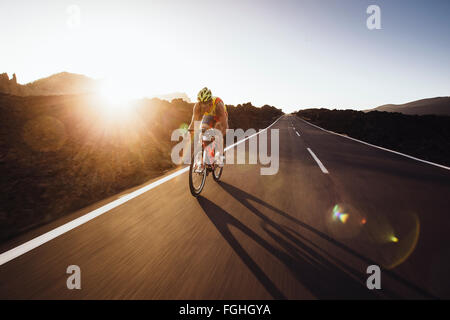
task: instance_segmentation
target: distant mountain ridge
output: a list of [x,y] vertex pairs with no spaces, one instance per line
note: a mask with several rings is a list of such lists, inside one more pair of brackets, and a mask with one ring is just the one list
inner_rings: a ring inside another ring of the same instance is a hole
[[[61,72],[23,85],[18,83],[15,72],[10,80],[7,73],[0,74],[0,92],[3,93],[19,96],[45,96],[56,95],[81,94],[99,92],[102,84],[102,80],[96,80],[81,74],[78,74],[66,72]],[[183,92],[175,92],[171,93],[153,96],[162,100],[171,101],[175,99],[181,99],[186,102],[191,103],[189,96]]]
[[156,98],[163,100],[171,101],[174,99],[181,99],[185,101],[186,102],[191,103],[191,101],[189,97],[186,93],[180,92],[176,92],[172,93],[159,95],[153,96]]
[[80,94],[98,91],[100,86],[100,80],[95,80],[84,75],[65,72],[61,72],[50,76],[45,78],[39,79],[30,83],[26,84],[26,86],[31,92],[38,93],[41,95]]
[[0,92],[20,96],[38,96],[53,95],[76,94],[83,94],[98,91],[100,87],[100,80],[95,80],[83,75],[66,72],[62,72],[23,85],[18,83],[15,72],[10,80],[7,73],[0,74]]
[[373,109],[365,110],[366,112],[371,111],[378,111],[397,112],[410,115],[424,115],[428,114],[441,115],[450,115],[450,97],[437,97],[433,98],[423,99],[403,104],[388,104],[377,107]]

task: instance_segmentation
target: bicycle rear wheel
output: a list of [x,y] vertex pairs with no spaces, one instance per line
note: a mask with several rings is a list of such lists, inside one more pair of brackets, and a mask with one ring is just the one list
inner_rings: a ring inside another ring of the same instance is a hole
[[202,159],[202,153],[200,150],[197,154],[192,156],[189,173],[189,185],[191,193],[196,198],[201,192],[205,184],[207,172],[205,166],[202,167],[203,162]]
[[216,164],[214,169],[213,172],[213,179],[217,182],[219,181],[222,174],[223,168],[224,167],[221,167]]

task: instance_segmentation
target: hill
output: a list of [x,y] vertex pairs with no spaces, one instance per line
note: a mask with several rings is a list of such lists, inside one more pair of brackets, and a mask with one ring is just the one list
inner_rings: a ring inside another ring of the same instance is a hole
[[0,74],[0,92],[19,96],[46,95],[82,94],[99,91],[100,82],[83,75],[65,72],[61,72],[32,82],[24,85],[17,83],[17,79],[15,73],[10,80],[6,73]]
[[186,102],[190,103],[191,101],[189,97],[186,93],[178,92],[173,92],[175,93],[164,94],[155,96],[155,98],[161,99],[164,100],[171,101],[175,99],[181,99],[185,101]]
[[378,111],[397,112],[405,114],[414,115],[424,115],[428,114],[443,115],[450,115],[450,97],[438,97],[432,98],[419,100],[403,104],[395,105],[397,104],[391,104],[383,105],[373,109],[366,111]]
[[32,82],[25,85],[30,93],[27,95],[57,95],[80,94],[94,92],[98,91],[100,82],[83,75],[65,72],[61,72]]

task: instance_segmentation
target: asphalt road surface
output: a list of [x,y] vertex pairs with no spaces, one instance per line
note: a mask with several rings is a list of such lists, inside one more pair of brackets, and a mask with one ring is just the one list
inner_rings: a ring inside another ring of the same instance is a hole
[[[76,228],[0,266],[0,299],[295,299],[450,298],[450,171],[385,151],[323,131],[291,115],[285,115],[270,128],[279,130],[279,172],[274,175],[260,175],[260,164],[225,165],[220,184],[208,176],[205,188],[199,198],[191,197],[188,186],[188,174],[184,173]],[[130,190],[3,244],[0,252],[4,252],[130,192]],[[69,290],[66,285],[68,265],[78,265],[81,270],[81,290]],[[368,290],[366,283],[370,264],[381,267],[381,289]]]

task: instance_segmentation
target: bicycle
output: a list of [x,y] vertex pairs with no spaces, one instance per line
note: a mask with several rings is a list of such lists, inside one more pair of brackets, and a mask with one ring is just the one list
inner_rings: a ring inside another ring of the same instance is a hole
[[[215,156],[217,144],[214,136],[208,137],[210,136],[205,135],[206,130],[202,129],[200,137],[201,139],[201,149],[196,153],[194,152],[191,158],[189,173],[189,185],[191,193],[196,198],[202,191],[206,182],[206,178],[211,171],[212,173],[214,181],[218,182],[223,172],[223,166],[220,167]],[[195,131],[191,129],[190,131]]]

